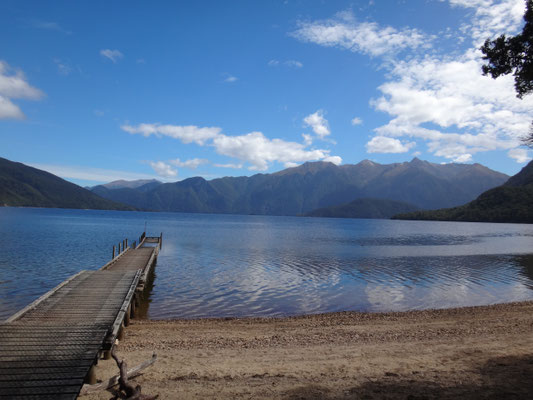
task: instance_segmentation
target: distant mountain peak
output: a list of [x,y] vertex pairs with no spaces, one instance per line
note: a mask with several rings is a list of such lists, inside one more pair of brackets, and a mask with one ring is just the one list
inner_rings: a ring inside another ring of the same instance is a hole
[[331,168],[335,168],[338,166],[333,163],[325,161],[308,161],[299,166],[288,168],[273,174],[279,176],[293,174],[298,174],[315,173],[322,170]]
[[381,165],[368,159],[364,159],[357,164],[355,165],[364,166],[370,166]]
[[428,161],[422,160],[417,157],[414,157],[410,162],[410,164],[425,164],[423,165],[427,164],[431,164]]
[[140,179],[138,180],[133,180],[129,181],[125,180],[116,180],[100,186],[102,186],[108,189],[118,189],[127,188],[134,189],[144,185],[152,183],[156,183],[160,184],[163,183],[155,179]]

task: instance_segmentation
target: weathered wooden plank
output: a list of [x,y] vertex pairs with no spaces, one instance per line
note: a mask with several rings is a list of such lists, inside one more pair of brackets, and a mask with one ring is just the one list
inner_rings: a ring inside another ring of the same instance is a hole
[[83,385],[84,376],[83,378],[61,379],[54,379],[50,380],[46,379],[36,380],[26,380],[17,382],[11,381],[0,381],[0,391],[15,388],[43,388],[55,386],[74,386]]
[[32,395],[51,395],[72,394],[76,396],[82,388],[77,385],[71,385],[69,386],[59,386],[37,387],[33,388],[33,387],[26,388],[26,387],[12,388],[8,388],[0,390],[0,396],[11,398],[11,396]]
[[79,378],[84,379],[87,374],[87,368],[72,368],[54,369],[50,368],[46,369],[24,369],[20,371],[16,370],[2,371],[0,371],[0,381],[36,380],[47,380],[66,379]]
[[0,398],[8,398],[11,400],[74,400],[79,396],[76,394],[52,394],[30,395],[14,395],[4,396],[0,392]]
[[[64,368],[62,367],[71,368],[79,368],[86,367],[88,371],[94,360],[91,359],[87,360],[68,360],[52,359],[50,360],[43,360],[38,363],[39,368],[58,368],[56,367]],[[6,371],[7,370],[19,369],[36,368],[37,366],[35,362],[22,360],[18,360],[16,361],[6,361],[2,363],[2,370]]]
[[58,285],[53,289],[37,299],[33,302],[28,305],[18,312],[14,314],[3,322],[5,324],[12,322],[19,318],[25,313],[38,305],[52,295],[61,288],[67,284],[85,273],[87,271],[81,271],[74,275]]

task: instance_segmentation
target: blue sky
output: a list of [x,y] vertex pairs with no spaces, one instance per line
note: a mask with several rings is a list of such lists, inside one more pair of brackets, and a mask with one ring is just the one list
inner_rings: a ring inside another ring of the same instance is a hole
[[520,32],[525,4],[523,0],[494,0],[237,1],[123,2],[77,1],[3,1],[0,7],[0,156],[42,168],[81,185],[92,185],[118,179],[156,178],[170,182],[193,176],[211,178],[273,172],[308,161],[324,160],[349,165],[367,159],[382,163],[410,161],[414,156],[437,163],[453,162],[480,163],[509,174],[517,173],[530,158],[532,152],[520,145],[519,137],[528,131],[533,115],[533,96],[517,100],[510,75],[496,80],[481,75],[479,47],[485,38]]

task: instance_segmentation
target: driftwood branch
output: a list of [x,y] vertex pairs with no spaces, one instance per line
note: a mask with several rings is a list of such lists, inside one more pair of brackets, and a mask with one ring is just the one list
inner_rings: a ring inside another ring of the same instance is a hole
[[124,392],[126,400],[153,400],[157,399],[158,395],[154,396],[146,395],[141,394],[141,385],[134,386],[128,382],[127,371],[127,365],[125,360],[120,360],[115,353],[115,347],[113,346],[111,353],[112,356],[120,370],[120,375],[118,380],[119,386],[119,396],[121,391]]
[[[118,384],[120,375],[116,375],[111,378],[108,381],[93,385],[84,385],[81,390],[80,395],[86,394],[101,390],[106,390]],[[157,356],[154,352],[151,359],[144,362],[127,371],[127,379],[135,377],[141,374],[143,370],[155,363]]]

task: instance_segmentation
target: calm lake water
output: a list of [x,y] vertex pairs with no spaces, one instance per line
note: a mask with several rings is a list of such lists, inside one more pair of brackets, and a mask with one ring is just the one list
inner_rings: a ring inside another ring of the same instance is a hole
[[156,276],[148,310],[149,318],[236,316],[275,316],[347,310],[374,311],[403,310],[486,304],[533,299],[533,225],[344,219],[128,212],[46,209],[0,208],[0,319],[4,319],[78,271],[84,269],[97,269],[111,258],[112,246],[125,238],[136,240],[147,224],[147,235],[163,235],[163,247],[155,270]]

